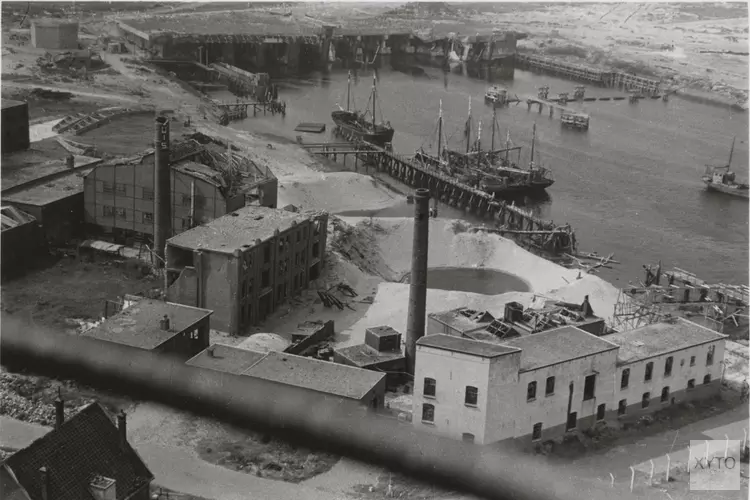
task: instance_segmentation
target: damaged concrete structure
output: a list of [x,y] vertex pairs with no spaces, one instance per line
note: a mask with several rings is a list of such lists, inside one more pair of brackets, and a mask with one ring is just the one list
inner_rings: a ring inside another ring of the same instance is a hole
[[600,337],[571,326],[490,342],[443,334],[428,335],[419,340],[414,381],[413,421],[416,428],[482,444],[510,441],[523,447],[530,447],[591,428],[600,422],[616,425],[637,420],[644,415],[680,402],[710,397],[720,392],[725,336],[686,320],[680,319],[673,322],[651,325],[624,333]]
[[[206,164],[224,166],[230,162],[228,153],[218,153],[192,139],[171,144],[169,154],[169,186],[171,221],[169,237],[248,205],[276,206],[278,181],[268,167],[262,167],[236,153],[232,154],[233,171],[215,169]],[[116,241],[131,239],[149,240],[154,236],[156,223],[155,176],[156,163],[154,151],[148,151],[133,157],[117,159],[103,163],[86,175],[84,180],[85,220],[88,232],[109,235]]]
[[171,238],[167,243],[165,288],[170,299],[176,302],[214,310],[214,328],[232,334],[241,333],[246,327],[258,325],[290,297],[299,293],[322,275],[327,235],[328,214],[324,212],[297,213],[262,207],[244,207]]
[[42,230],[34,217],[12,206],[1,206],[0,211],[0,237],[2,265],[3,274],[7,276],[12,272],[19,272],[32,264],[46,246]]

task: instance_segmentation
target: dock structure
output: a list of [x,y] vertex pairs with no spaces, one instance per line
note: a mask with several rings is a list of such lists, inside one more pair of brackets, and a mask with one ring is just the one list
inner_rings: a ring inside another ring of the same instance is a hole
[[345,164],[348,157],[354,157],[355,169],[362,167],[386,174],[410,187],[429,189],[431,197],[451,206],[495,221],[496,227],[487,231],[506,235],[530,250],[545,256],[559,256],[576,253],[577,245],[574,231],[569,224],[560,226],[551,221],[543,220],[520,208],[501,200],[477,188],[460,182],[428,166],[417,164],[413,159],[367,143],[354,141],[331,143],[301,143],[302,147],[312,153],[336,160],[341,157]]
[[250,109],[252,109],[252,116],[255,117],[261,112],[265,115],[269,113],[273,115],[278,114],[285,116],[286,112],[286,103],[278,101],[259,101],[255,102],[218,103],[217,106],[224,111],[224,121],[227,122],[239,120],[247,118],[250,113]]
[[[530,97],[526,99],[529,112],[533,106],[538,106],[538,111],[540,114],[546,105],[551,119],[554,115],[555,109],[559,110],[559,116],[563,125],[570,126],[583,130],[588,130],[590,119],[589,115],[577,110],[563,106],[559,100],[550,100],[537,97]],[[568,102],[566,99],[562,102]]]
[[516,54],[515,60],[518,66],[546,72],[571,79],[583,81],[606,87],[635,91],[649,95],[658,94],[660,90],[661,81],[619,71],[610,71],[557,60],[549,57],[527,54]]

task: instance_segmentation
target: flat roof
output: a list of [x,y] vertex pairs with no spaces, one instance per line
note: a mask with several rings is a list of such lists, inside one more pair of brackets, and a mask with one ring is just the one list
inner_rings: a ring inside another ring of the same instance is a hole
[[78,26],[80,21],[73,19],[51,18],[41,18],[39,19],[35,19],[31,21],[31,25],[46,26],[51,26],[74,25]]
[[461,337],[443,334],[433,334],[420,338],[417,342],[418,346],[428,347],[456,352],[486,358],[492,358],[511,353],[518,352],[517,348],[499,344],[468,339]]
[[345,357],[359,366],[366,366],[378,363],[390,361],[405,358],[404,354],[400,351],[392,351],[380,352],[373,348],[365,344],[359,344],[357,345],[336,349],[335,352]]
[[360,400],[384,378],[386,374],[316,359],[272,351],[266,356],[243,373],[245,375],[316,391],[353,399]]
[[189,249],[198,249],[223,253],[232,253],[237,249],[247,246],[251,247],[256,245],[256,240],[266,241],[273,237],[277,229],[282,232],[292,227],[293,223],[300,223],[309,219],[310,215],[290,212],[280,209],[261,207],[248,206],[203,224],[169,239],[168,244]]
[[[72,172],[66,165],[65,157],[67,153],[62,147],[58,150],[52,145],[48,143],[40,147],[46,149],[38,153],[28,150],[9,154],[3,157],[2,174],[2,192],[5,193],[26,184],[45,182],[46,178],[52,178],[58,175],[64,176]],[[92,157],[74,155],[74,168],[78,171],[103,163],[101,159]],[[34,143],[34,149],[45,140]]]
[[0,109],[4,109],[14,107],[26,105],[27,103],[23,101],[14,100],[6,99],[1,99],[0,102]]
[[187,365],[224,372],[235,374],[240,374],[265,357],[267,353],[260,352],[219,343],[215,343],[186,362]]
[[514,347],[522,350],[521,357],[521,370],[527,371],[579,358],[617,349],[617,345],[582,330],[574,326],[565,326],[559,328],[501,341],[505,345]]
[[148,34],[172,34],[177,36],[184,35],[218,35],[229,36],[233,35],[290,36],[315,36],[321,29],[311,20],[303,16],[287,16],[277,15],[259,10],[232,10],[200,13],[194,12],[161,16],[152,16],[140,18],[122,19],[120,23]]
[[365,330],[370,332],[378,337],[393,335],[400,335],[400,332],[399,332],[390,326],[379,326],[375,327],[370,327]]
[[[486,311],[476,310],[464,307],[462,307],[446,311],[434,313],[430,313],[428,317],[432,318],[454,329],[462,332],[480,328],[491,323],[494,318],[495,317]],[[483,313],[476,316],[480,318],[486,314],[490,314],[493,318],[488,321],[476,321],[471,318],[461,313],[463,311],[472,311],[475,313]]]
[[[155,348],[212,314],[212,311],[168,302],[143,298],[117,314],[112,316],[97,326],[80,334],[84,336],[150,350]],[[161,330],[160,322],[166,314],[170,320],[170,331]]]
[[48,180],[43,180],[32,184],[28,186],[18,186],[14,192],[3,196],[4,201],[37,206],[43,206],[74,195],[82,194],[84,190],[84,178],[92,169],[84,169],[86,170],[73,171]]
[[604,338],[620,346],[618,354],[618,363],[623,364],[630,363],[691,347],[724,339],[728,337],[705,327],[682,318],[678,318],[675,323],[662,322],[649,325],[626,332],[608,335]]

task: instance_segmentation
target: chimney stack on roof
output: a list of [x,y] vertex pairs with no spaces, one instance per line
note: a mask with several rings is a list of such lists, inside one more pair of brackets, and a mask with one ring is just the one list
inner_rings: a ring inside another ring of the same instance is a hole
[[125,412],[122,409],[117,416],[117,424],[119,437],[121,446],[125,447],[127,444],[127,421]]
[[51,500],[49,494],[49,474],[47,468],[43,466],[39,469],[40,479],[40,485],[42,497],[42,500]]
[[207,350],[207,353],[209,357],[213,357],[215,356],[215,352],[214,351],[215,347],[214,346],[210,346]]
[[55,429],[59,429],[64,422],[65,417],[64,412],[64,401],[62,397],[61,390],[62,389],[58,388],[58,397],[54,400],[55,412]]
[[160,326],[161,330],[165,331],[169,331],[170,327],[170,321],[168,315],[165,314],[161,320],[160,321]]

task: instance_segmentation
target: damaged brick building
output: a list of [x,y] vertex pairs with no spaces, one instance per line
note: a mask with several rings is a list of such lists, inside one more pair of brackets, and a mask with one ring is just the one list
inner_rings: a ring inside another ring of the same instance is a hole
[[213,310],[212,327],[235,335],[250,326],[258,325],[290,297],[307,288],[310,282],[319,278],[323,267],[327,235],[328,214],[324,212],[297,213],[263,207],[245,207],[173,237],[166,242],[166,279],[165,288],[170,301]]

